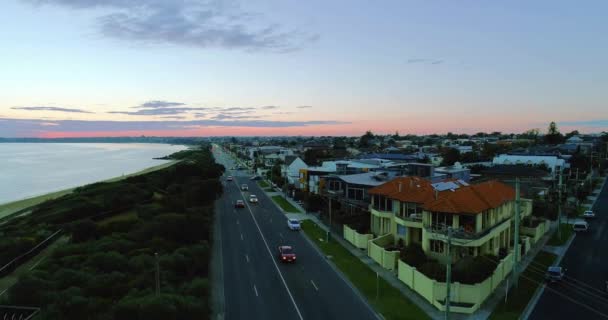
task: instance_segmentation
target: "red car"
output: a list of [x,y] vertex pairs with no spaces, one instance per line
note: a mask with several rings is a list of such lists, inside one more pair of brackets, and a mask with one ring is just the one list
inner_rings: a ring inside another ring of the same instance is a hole
[[243,200],[237,200],[235,203],[235,208],[245,208],[245,204]]
[[296,260],[296,255],[293,250],[294,249],[290,246],[279,246],[278,249],[279,253],[278,256],[280,261],[283,262],[295,262]]

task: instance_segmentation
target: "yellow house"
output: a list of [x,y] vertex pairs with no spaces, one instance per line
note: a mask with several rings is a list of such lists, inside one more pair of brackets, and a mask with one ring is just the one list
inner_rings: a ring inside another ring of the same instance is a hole
[[[476,184],[471,184],[458,180],[446,181],[434,183],[420,177],[400,177],[369,190],[372,202],[370,206],[371,218],[371,230],[376,236],[392,234],[395,242],[402,240],[404,244],[419,243],[427,256],[443,261],[447,260],[446,251],[447,226],[453,227],[453,247],[451,253],[453,263],[463,256],[475,256],[485,254],[499,255],[500,250],[505,249],[502,253],[506,255],[512,246],[515,205],[515,189],[498,181],[489,181]],[[520,219],[531,214],[532,206],[531,200],[520,200]]]

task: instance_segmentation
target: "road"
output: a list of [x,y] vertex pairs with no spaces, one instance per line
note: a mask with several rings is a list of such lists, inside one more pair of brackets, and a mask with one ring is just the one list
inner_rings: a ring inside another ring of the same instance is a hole
[[[226,153],[214,146],[214,154],[218,162],[226,166],[227,174],[235,177],[234,182],[228,182],[224,178],[224,195],[216,204],[220,227],[221,251],[221,261],[224,285],[224,319],[304,319],[308,320],[339,319],[378,319],[377,315],[355,290],[333,269],[322,255],[297,231],[292,231],[287,228],[285,214],[278,209],[255,182],[250,180],[250,174],[230,170],[235,164]],[[277,258],[277,249],[279,245],[292,245],[297,255],[297,262],[293,264],[281,264]],[[259,199],[259,204],[249,204],[243,209],[235,209],[234,204],[237,199],[248,200],[249,194],[256,194]],[[246,182],[250,191],[242,192],[239,187]]]
[[597,200],[593,209],[596,214],[596,218],[590,221],[590,230],[587,234],[578,233],[562,261],[561,266],[566,268],[566,279],[561,283],[547,286],[531,315],[529,319],[608,319],[608,295],[607,291],[608,271],[608,218],[608,188],[604,186]]

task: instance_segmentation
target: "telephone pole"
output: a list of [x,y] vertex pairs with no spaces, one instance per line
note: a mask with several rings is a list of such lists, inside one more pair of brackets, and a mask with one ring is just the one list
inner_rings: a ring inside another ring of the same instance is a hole
[[330,197],[328,197],[329,201],[329,226],[326,237],[326,241],[329,242],[330,234],[331,230],[332,214],[332,198]]
[[447,255],[446,276],[446,287],[445,310],[445,320],[449,320],[450,312],[450,298],[451,294],[450,290],[451,284],[451,265],[452,261],[451,252],[452,233],[453,229],[450,225],[447,230],[447,247],[446,251]]
[[562,206],[562,174],[560,171],[559,178],[559,182],[558,189],[559,187],[558,194],[559,192],[558,205],[558,220],[557,218],[558,226],[558,230],[557,228],[558,235],[558,239],[561,240],[561,226]]
[[159,264],[159,260],[158,253],[155,253],[155,258],[156,276],[156,296],[158,297],[160,294],[160,275]]
[[516,177],[515,200],[515,218],[514,241],[514,258],[512,276],[512,282],[515,287],[517,287],[518,275],[518,257],[520,253],[519,238],[519,233],[520,211],[519,205],[520,195],[520,186],[519,177]]

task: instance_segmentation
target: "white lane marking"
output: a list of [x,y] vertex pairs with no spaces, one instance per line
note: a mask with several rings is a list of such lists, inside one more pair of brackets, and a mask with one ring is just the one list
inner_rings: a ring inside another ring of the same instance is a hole
[[236,223],[238,226],[239,224],[239,220],[237,218]]
[[249,204],[246,201],[246,205],[253,220],[266,247],[275,268],[280,277],[281,280],[287,292],[300,320],[304,320],[304,319],[289,288],[280,270],[272,252],[269,246],[253,213]]
[[249,262],[249,258],[247,254],[245,254],[246,261]]
[[256,296],[259,296],[256,286],[254,284],[253,288]]
[[283,239],[283,237],[282,233],[279,233],[280,238]]
[[318,291],[319,290],[317,286],[316,285],[312,279],[311,282],[316,291]]
[[7,289],[3,290],[1,293],[0,291],[0,296],[1,296],[9,289]]
[[43,257],[39,260],[33,265],[29,268],[30,272],[32,270],[40,263],[46,258],[44,257]]
[[270,217],[269,222],[272,223],[272,218],[271,219]]
[[241,240],[244,240],[243,235],[241,232],[240,236]]

